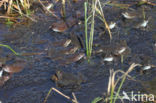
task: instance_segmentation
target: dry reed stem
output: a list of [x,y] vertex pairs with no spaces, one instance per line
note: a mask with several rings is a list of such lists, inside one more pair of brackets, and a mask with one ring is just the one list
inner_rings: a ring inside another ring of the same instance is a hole
[[1,1],[0,2],[0,8],[3,4],[6,8],[6,3],[10,2],[7,0],[3,0]]
[[78,103],[77,99],[74,92],[72,92],[73,97],[75,101],[75,103]]
[[109,81],[108,83],[107,94],[110,94],[111,87],[111,83],[113,71],[111,68],[110,72]]
[[55,13],[49,10],[45,8],[47,7],[39,0],[38,1],[42,6],[44,10],[50,13],[55,17],[58,19],[60,18],[58,16],[54,14]]
[[[133,78],[129,75],[127,74],[129,73],[137,66],[142,66],[140,64],[136,64],[134,63],[132,64],[131,65],[127,71],[125,72],[121,70],[113,71],[115,70],[110,70],[109,82],[108,83],[107,93],[110,94],[111,88],[114,88],[115,90],[115,88],[118,83],[122,78],[126,77]],[[121,76],[115,81],[115,77],[117,73],[120,73],[119,72],[124,74]]]
[[10,19],[14,19],[14,17],[2,16],[0,16],[0,18]]
[[103,19],[103,21],[108,32],[110,37],[111,40],[112,38],[112,34],[110,30],[109,26],[105,18],[101,4],[99,0],[98,0],[99,8],[100,6],[101,15]]
[[7,14],[10,14],[12,3],[13,3],[12,0],[10,0],[9,3],[8,7]]
[[49,96],[52,91],[52,90],[56,92],[67,99],[72,101],[74,103],[78,103],[78,102],[74,93],[72,93],[74,99],[71,98],[58,90],[56,88],[52,87],[51,88],[48,93],[46,97],[45,98],[43,103],[46,103]]

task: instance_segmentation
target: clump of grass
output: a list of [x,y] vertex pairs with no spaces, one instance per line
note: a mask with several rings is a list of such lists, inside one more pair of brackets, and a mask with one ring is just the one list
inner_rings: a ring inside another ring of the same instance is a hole
[[[116,100],[119,99],[122,101],[122,100],[119,94],[124,83],[127,77],[132,78],[129,74],[136,66],[140,66],[140,64],[137,64],[133,63],[126,72],[122,71],[123,70],[118,70],[116,71],[110,70],[109,82],[108,83],[107,93],[108,97],[104,99],[102,97],[98,97],[93,100],[93,101],[97,100],[97,102],[93,102],[91,103],[96,103],[101,100],[105,100],[103,101],[107,103],[107,102],[112,103],[116,103]],[[122,73],[122,74],[119,78],[115,78],[117,73]],[[119,82],[120,81],[119,87],[116,89],[116,87]]]
[[100,15],[98,16],[103,23],[104,23],[106,30],[107,30],[110,37],[110,41],[112,38],[112,34],[110,30],[109,26],[105,18],[103,10],[101,4],[100,0],[96,0],[98,1],[98,5],[96,9],[96,12]]
[[[93,0],[92,3],[91,12],[92,12],[88,18],[87,19],[87,14],[88,2],[86,2],[84,3],[85,11],[85,34],[86,48],[86,52],[88,59],[88,61],[91,56],[92,52],[93,39],[94,35],[94,28],[95,20],[94,22],[95,16],[95,9],[97,4],[97,0],[95,1]],[[91,23],[89,36],[88,35],[88,24],[90,17],[91,19]],[[88,36],[89,38],[89,42],[88,40]]]
[[29,15],[29,11],[30,7],[31,4],[29,3],[33,1],[27,0],[2,0],[0,3],[0,7],[4,6],[4,8],[7,12],[7,14],[11,14],[12,13],[16,10],[16,12],[17,12],[21,15],[25,14],[28,15]]
[[37,21],[32,17],[31,16],[32,12],[33,13],[32,9],[31,11],[30,8],[32,4],[34,1],[35,0],[3,0],[1,1],[0,2],[0,7],[3,8],[6,12],[5,16],[0,16],[0,18],[8,18],[13,21],[16,21],[17,17],[20,18],[18,17],[23,17],[21,18],[22,20],[24,16],[25,17],[35,22]]
[[[90,33],[88,36],[88,21],[89,19],[87,17],[87,7],[88,3],[86,2],[84,3],[85,9],[85,36],[86,48],[86,52],[88,59],[91,57],[92,49],[93,42],[94,28],[94,21],[95,9],[92,8],[93,12],[91,15],[92,16],[91,25],[90,29],[91,29]],[[88,42],[88,37],[89,37],[89,41]]]
[[[95,20],[95,16],[96,16],[101,19],[104,24],[109,34],[110,38],[110,40],[112,39],[112,35],[108,24],[107,24],[106,20],[104,16],[103,10],[101,4],[102,3],[98,0],[92,0],[92,1],[91,3],[87,2],[84,3],[85,13],[85,38],[86,48],[86,52],[88,60],[90,59],[92,52],[93,41],[94,35],[94,30]],[[92,11],[88,12],[87,8],[90,8],[91,10]],[[90,31],[88,35],[88,27],[90,27],[89,29]],[[87,16],[88,14],[88,18]]]
[[[119,99],[119,94],[124,82],[125,82],[127,75],[128,77],[128,73],[129,73],[137,66],[139,65],[137,64],[132,64],[127,71],[128,72],[124,72],[120,70],[115,71],[115,73],[112,69],[110,72],[110,74],[108,86],[108,94],[110,94],[110,103],[115,103],[117,99],[118,97]],[[123,73],[123,75],[115,81],[115,77],[118,72],[119,74],[119,72]],[[119,86],[115,95],[115,96],[114,98],[115,88],[116,86],[121,79],[121,82]]]

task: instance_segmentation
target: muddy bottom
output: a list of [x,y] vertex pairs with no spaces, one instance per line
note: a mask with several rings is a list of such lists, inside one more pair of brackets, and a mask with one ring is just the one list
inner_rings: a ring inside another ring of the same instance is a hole
[[[110,69],[127,71],[131,63],[135,62],[138,63],[142,63],[142,59],[133,57],[141,55],[150,57],[150,64],[156,65],[156,52],[154,44],[156,43],[156,24],[155,20],[156,16],[156,7],[146,6],[146,13],[147,17],[151,17],[148,24],[146,28],[134,28],[135,21],[127,20],[123,20],[121,13],[127,11],[120,8],[109,6],[104,6],[104,11],[106,20],[110,23],[111,21],[116,22],[116,27],[111,30],[113,38],[111,42],[115,43],[124,40],[126,41],[128,46],[131,50],[131,52],[128,56],[124,58],[123,63],[121,63],[121,59],[117,59],[116,61],[109,63],[103,61],[103,54],[93,54],[93,55],[89,64],[85,58],[78,61],[67,63],[62,64],[59,60],[55,60],[48,57],[47,52],[51,47],[59,51],[62,47],[58,47],[54,48],[51,43],[64,39],[68,39],[71,38],[71,33],[75,34],[82,38],[83,42],[85,39],[83,19],[80,25],[76,24],[66,31],[62,33],[58,33],[50,29],[49,30],[50,25],[58,20],[54,17],[42,15],[36,23],[31,23],[28,25],[20,25],[13,28],[7,28],[4,24],[0,24],[0,42],[7,45],[11,46],[16,52],[21,53],[27,53],[27,56],[17,57],[8,49],[1,46],[0,50],[2,62],[6,58],[21,58],[28,62],[22,72],[14,74],[4,85],[0,87],[0,100],[3,103],[43,103],[44,99],[48,92],[51,87],[57,88],[59,90],[69,96],[72,96],[72,92],[73,90],[79,102],[80,103],[90,103],[95,98],[99,96],[104,96],[107,92]],[[152,94],[156,95],[156,88],[155,84],[156,72],[156,68],[151,69],[143,73],[139,72],[136,67],[129,75],[136,78],[134,80],[139,80],[146,84],[149,89],[149,91],[146,90],[143,85],[139,82],[127,79],[124,83],[121,89],[121,96],[123,91],[127,92],[144,93]],[[81,84],[81,88],[79,90],[75,90],[58,88],[55,83],[51,80],[51,76],[55,73],[56,69],[60,69],[67,72],[72,73],[77,73],[79,72],[83,74],[87,80],[86,82]],[[95,24],[95,28],[94,43],[98,45],[98,47],[94,46],[93,51],[105,45],[111,44],[109,36],[107,32],[103,33],[104,29],[105,31],[104,25],[100,20],[96,20]],[[71,102],[55,92],[52,92],[48,99],[46,103],[64,103]],[[78,8],[83,8],[83,3],[82,2],[78,4],[72,4],[76,6],[74,10],[78,10]],[[85,53],[85,48],[80,47],[77,52],[77,53],[81,52]],[[66,60],[66,57],[59,54],[55,53],[54,55],[60,55]],[[72,40],[72,44],[69,45],[75,45]],[[136,103],[141,103],[141,101],[137,101]],[[83,13],[83,9],[79,11]],[[121,103],[121,100],[116,102]],[[135,103],[131,100],[130,103]],[[67,11],[71,11],[68,8]],[[125,101],[125,103],[129,102],[129,101]],[[68,13],[67,15],[72,15]],[[137,10],[139,11],[139,7]]]

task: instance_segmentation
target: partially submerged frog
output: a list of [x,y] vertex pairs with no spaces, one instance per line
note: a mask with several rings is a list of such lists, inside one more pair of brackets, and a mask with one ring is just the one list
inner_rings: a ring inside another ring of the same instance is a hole
[[64,48],[60,50],[56,50],[53,48],[51,48],[49,49],[47,54],[49,55],[46,57],[50,58],[55,61],[58,60],[62,60],[64,56],[68,55],[73,54],[78,50],[78,47],[67,47],[69,48]]
[[56,41],[52,43],[53,46],[58,47],[58,46],[67,47],[71,42],[71,40],[69,39],[65,39],[57,41]]
[[50,26],[51,29],[56,32],[60,32],[60,33],[64,32],[70,28],[71,27],[77,24],[77,20],[74,18],[72,17],[70,17],[65,20],[66,21],[62,20],[58,21],[53,23],[52,26]]
[[83,75],[79,73],[78,75],[73,75],[75,74],[65,72],[61,70],[56,70],[56,73],[53,75],[52,75],[51,79],[55,82],[57,87],[66,88],[70,88],[74,89],[78,87],[79,88],[81,84],[82,83],[86,81],[86,80]]
[[63,49],[58,52],[58,54],[67,54],[65,55],[74,54],[78,49],[78,47],[76,45],[75,47],[71,47]]
[[58,32],[63,32],[67,30],[68,29],[67,24],[63,21],[59,21],[54,23],[53,23],[51,27],[50,27],[53,31]]
[[113,55],[117,56],[124,55],[129,55],[131,52],[131,50],[127,45],[126,41],[120,41],[119,43],[115,44],[114,50],[113,51]]
[[65,65],[76,62],[80,60],[85,57],[85,53],[76,53],[76,54],[69,56],[63,60],[61,61],[60,62],[61,65]]
[[5,82],[9,80],[13,74],[18,72],[22,71],[25,65],[25,62],[20,60],[18,60],[10,64],[6,64],[0,63],[0,86],[2,86]]
[[151,69],[156,67],[152,62],[152,61],[151,57],[144,54],[136,54],[132,56],[131,61],[130,63],[134,62],[140,64],[140,66],[137,70],[140,74],[144,74],[148,71],[151,70]]
[[104,55],[104,61],[110,62],[116,60],[122,56],[124,56],[124,58],[128,56],[131,52],[131,50],[127,45],[126,41],[121,41],[118,43],[114,43],[100,47],[100,48],[92,53],[96,54],[100,54],[98,53],[102,54],[103,57]]
[[6,82],[11,78],[12,74],[5,71],[4,71],[2,67],[0,67],[0,86],[4,85],[5,83]]
[[73,33],[70,33],[70,37],[72,41],[72,44],[77,47],[80,48],[84,48],[85,47],[84,44],[83,40],[80,36]]
[[96,54],[97,53],[101,53],[105,55],[111,54],[115,56],[126,55],[130,53],[130,49],[127,45],[126,41],[121,41],[118,43],[113,43],[108,45],[102,46],[97,50],[93,52]]

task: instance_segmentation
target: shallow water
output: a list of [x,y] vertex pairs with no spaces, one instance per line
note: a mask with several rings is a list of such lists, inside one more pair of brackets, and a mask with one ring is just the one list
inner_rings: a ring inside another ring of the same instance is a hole
[[[132,62],[133,55],[140,54],[151,57],[151,63],[156,66],[156,56],[154,51],[153,46],[156,40],[156,24],[155,20],[156,16],[156,8],[154,7],[146,11],[148,16],[152,17],[149,23],[147,28],[144,30],[132,28],[133,24],[132,21],[122,21],[121,13],[124,9],[117,9],[113,7],[106,6],[104,10],[105,15],[107,22],[113,21],[117,22],[117,26],[112,30],[112,34],[113,38],[112,42],[118,42],[121,40],[126,40],[128,45],[131,49],[131,53],[122,64],[120,60],[116,61],[113,63],[106,63],[102,62],[102,57],[98,55],[93,55],[89,64],[88,65],[87,60],[83,59],[78,62],[73,63],[63,66],[60,65],[60,63],[49,58],[47,58],[47,49],[52,47],[51,43],[58,40],[70,38],[70,33],[73,32],[78,35],[84,40],[84,33],[83,24],[74,26],[68,30],[64,33],[57,33],[49,29],[52,23],[56,21],[56,18],[50,16],[44,16],[38,20],[38,22],[27,25],[21,25],[14,28],[9,28],[2,24],[0,24],[0,40],[2,44],[6,44],[12,47],[16,51],[20,53],[42,53],[39,55],[33,55],[21,57],[27,61],[27,65],[22,72],[14,74],[12,78],[3,85],[0,89],[0,100],[4,103],[42,103],[46,95],[51,87],[54,87],[58,89],[69,96],[71,96],[71,91],[62,89],[56,87],[55,83],[50,80],[52,74],[54,74],[56,69],[61,69],[65,71],[75,73],[80,72],[85,75],[87,79],[86,83],[83,83],[80,90],[74,92],[77,98],[80,103],[90,103],[95,97],[99,96],[103,96],[107,91],[108,82],[109,76],[109,70],[112,69],[116,70],[120,69],[126,71],[130,65],[130,62]],[[106,45],[110,42],[109,38],[108,33],[105,33],[100,39],[99,34],[104,31],[104,27],[101,21],[97,20],[95,25],[95,38],[94,42],[100,45]],[[150,70],[145,74],[141,75],[140,73],[135,70],[129,74],[137,80],[141,80],[147,83],[151,80],[155,78],[156,72],[156,68]],[[134,91],[137,93],[139,91],[145,91],[142,85],[138,82],[130,80],[126,80],[121,91],[125,91],[129,92]],[[54,92],[53,92],[48,99],[47,103],[65,103],[70,101],[61,96]],[[3,58],[9,55],[10,53],[10,57],[16,57],[12,55],[11,51],[7,49],[2,47],[3,49],[1,55]],[[81,3],[75,6],[74,7],[76,11],[78,9],[82,6]],[[83,51],[84,53],[84,49],[80,48],[78,52]],[[156,87],[150,87],[156,92]],[[68,8],[67,11],[71,11]],[[140,64],[141,61],[138,60]]]

